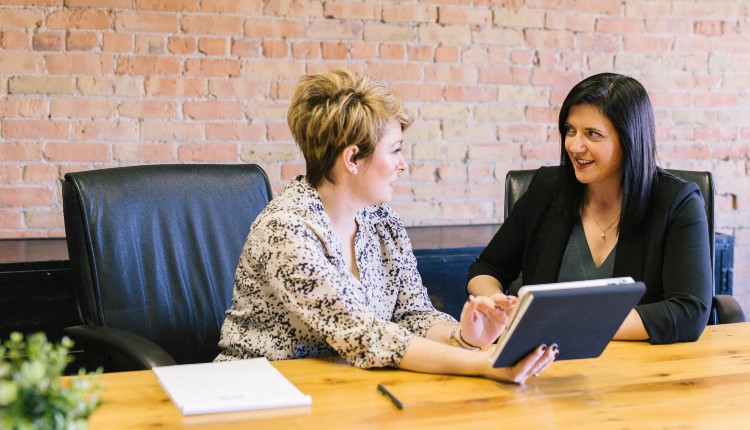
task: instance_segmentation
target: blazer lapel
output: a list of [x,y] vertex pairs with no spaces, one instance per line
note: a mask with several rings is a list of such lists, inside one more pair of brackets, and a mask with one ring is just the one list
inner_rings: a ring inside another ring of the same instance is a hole
[[645,238],[645,228],[627,228],[620,235],[618,241],[613,270],[613,277],[632,276],[636,281],[640,280],[634,274],[644,274]]
[[540,264],[534,274],[534,278],[524,283],[531,284],[551,283],[556,282],[560,266],[568,240],[574,223],[565,219],[554,211],[550,211],[550,216],[555,216],[551,223],[549,223],[550,227],[546,232],[542,232],[541,240],[545,243],[539,261],[545,264]]

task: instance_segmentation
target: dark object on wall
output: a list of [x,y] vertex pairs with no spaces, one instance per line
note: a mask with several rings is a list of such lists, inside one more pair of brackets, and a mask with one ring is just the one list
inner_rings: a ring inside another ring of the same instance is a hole
[[145,369],[160,365],[191,363],[211,361],[218,353],[219,332],[226,310],[230,304],[236,265],[251,224],[273,195],[265,172],[257,165],[174,165],[135,166],[68,173],[63,184],[63,201],[66,233],[72,274],[83,325],[65,329],[65,333],[78,341],[86,342],[85,349],[91,366],[103,365],[106,371]]
[[733,275],[734,253],[734,236],[725,234],[717,233],[715,239],[714,276],[715,274],[714,295],[733,295]]

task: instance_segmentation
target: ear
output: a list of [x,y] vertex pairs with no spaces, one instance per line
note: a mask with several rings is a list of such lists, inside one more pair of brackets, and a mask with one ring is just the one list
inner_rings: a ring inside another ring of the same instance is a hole
[[357,174],[357,169],[359,160],[355,156],[360,152],[358,147],[355,145],[348,145],[344,150],[341,155],[344,161],[344,165],[348,170],[354,174]]

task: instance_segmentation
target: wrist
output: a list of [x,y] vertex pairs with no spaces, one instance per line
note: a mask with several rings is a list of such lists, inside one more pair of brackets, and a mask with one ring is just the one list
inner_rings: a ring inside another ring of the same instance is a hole
[[467,291],[474,296],[491,296],[495,294],[504,292],[502,285],[497,279],[489,275],[478,275],[469,280],[467,287]]
[[475,351],[479,349],[479,347],[473,345],[465,341],[461,335],[460,323],[455,324],[450,333],[449,338],[451,345],[462,348],[468,350]]
[[465,340],[462,334],[460,327],[459,327],[457,331],[458,335],[458,338],[461,343],[469,347],[465,349],[470,349],[474,350],[481,349],[481,347],[473,344]]

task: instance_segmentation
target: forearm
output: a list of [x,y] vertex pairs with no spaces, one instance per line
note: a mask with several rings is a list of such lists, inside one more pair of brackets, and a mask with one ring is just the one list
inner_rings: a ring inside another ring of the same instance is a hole
[[678,298],[672,298],[637,306],[637,311],[649,336],[648,341],[653,344],[667,344],[677,342],[695,341],[699,338],[705,328],[711,307],[710,296],[705,303],[696,297],[685,296]]
[[471,376],[479,376],[485,374],[481,370],[490,368],[489,355],[484,351],[471,351],[449,345],[435,340],[418,337],[413,337],[406,351],[398,366],[401,369],[425,373],[448,374]]
[[634,309],[632,309],[627,316],[613,338],[615,340],[648,340],[649,337],[639,313]]
[[545,346],[538,347],[517,364],[511,367],[494,368],[490,361],[492,350],[482,350],[472,351],[443,344],[426,338],[414,337],[409,344],[403,357],[398,365],[401,369],[425,373],[461,375],[466,376],[480,376],[522,384],[529,376],[538,374],[548,366],[555,358],[559,351],[556,346],[549,347]]
[[427,332],[425,336],[426,339],[430,340],[447,345],[450,345],[450,334],[454,327],[456,323],[444,321],[434,324]]
[[503,293],[503,288],[500,282],[494,277],[487,275],[479,275],[471,278],[467,286],[468,293],[475,296],[491,296],[498,293]]

